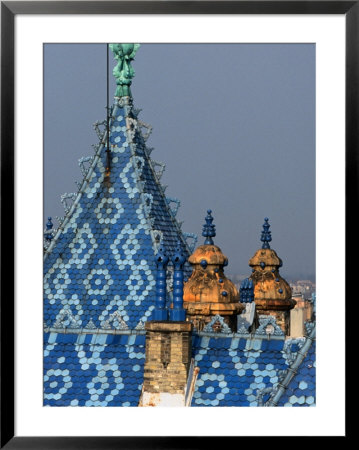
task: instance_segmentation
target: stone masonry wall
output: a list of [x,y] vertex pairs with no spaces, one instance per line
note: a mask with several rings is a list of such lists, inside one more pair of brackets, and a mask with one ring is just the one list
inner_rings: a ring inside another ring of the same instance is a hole
[[187,380],[191,360],[192,324],[187,322],[153,322],[146,322],[146,359],[144,369],[144,392],[155,393],[183,393]]

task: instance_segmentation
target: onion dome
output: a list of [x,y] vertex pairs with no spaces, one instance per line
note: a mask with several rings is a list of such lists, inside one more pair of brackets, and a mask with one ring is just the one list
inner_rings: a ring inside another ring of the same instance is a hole
[[268,218],[264,218],[265,222],[263,225],[263,230],[261,236],[262,246],[249,261],[249,266],[253,269],[250,278],[253,282],[254,286],[254,293],[255,301],[258,312],[291,310],[295,305],[295,301],[291,299],[292,295],[291,289],[287,281],[280,276],[279,269],[282,265],[282,261],[274,250],[270,248],[269,242],[272,240],[269,228]]
[[[184,286],[184,306],[189,316],[206,316],[210,317],[218,314],[222,316],[234,316],[240,313],[244,308],[239,302],[239,293],[234,283],[227,278],[224,273],[224,267],[228,265],[228,258],[224,255],[219,247],[214,244],[212,239],[215,235],[215,227],[212,223],[213,219],[211,210],[207,211],[206,223],[203,227],[202,235],[206,238],[204,245],[199,246],[189,258],[188,261],[193,266],[193,271],[191,276]],[[205,324],[208,320],[202,320]]]

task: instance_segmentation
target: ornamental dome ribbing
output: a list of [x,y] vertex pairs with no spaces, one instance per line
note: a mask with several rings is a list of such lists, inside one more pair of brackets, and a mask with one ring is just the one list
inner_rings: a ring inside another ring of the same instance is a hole
[[292,298],[292,292],[290,287],[286,280],[281,277],[279,273],[279,269],[282,265],[282,261],[274,250],[270,248],[269,243],[271,239],[269,228],[268,218],[266,217],[261,238],[263,243],[262,248],[258,250],[255,254],[249,261],[249,265],[253,270],[250,278],[253,282],[254,286],[254,294],[256,306],[259,313],[269,311],[283,311],[292,309],[296,303]]
[[184,307],[187,311],[187,317],[194,319],[198,319],[196,324],[200,329],[203,324],[209,321],[211,317],[218,314],[222,316],[236,316],[244,309],[243,305],[239,303],[239,294],[237,289],[233,282],[226,277],[224,273],[224,268],[228,263],[228,258],[224,255],[219,247],[214,244],[212,239],[215,235],[214,225],[212,225],[213,218],[210,209],[208,212],[202,235],[206,237],[205,243],[197,248],[188,260],[193,267],[193,271],[191,276],[184,286]]

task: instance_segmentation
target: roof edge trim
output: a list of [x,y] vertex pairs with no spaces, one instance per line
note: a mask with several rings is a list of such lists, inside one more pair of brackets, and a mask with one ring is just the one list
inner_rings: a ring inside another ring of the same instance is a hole
[[284,393],[288,386],[291,380],[293,379],[297,372],[297,370],[303,361],[307,354],[312,344],[315,339],[316,331],[316,327],[315,324],[310,334],[307,338],[302,348],[298,352],[297,356],[293,363],[287,370],[286,376],[280,384],[278,389],[274,396],[266,402],[266,406],[277,406],[280,399]]

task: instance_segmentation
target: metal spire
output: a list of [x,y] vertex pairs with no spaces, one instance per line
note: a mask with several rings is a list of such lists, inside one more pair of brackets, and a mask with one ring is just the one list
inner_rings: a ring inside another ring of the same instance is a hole
[[269,231],[270,225],[268,222],[269,219],[268,218],[264,218],[265,222],[263,225],[263,230],[261,236],[261,240],[263,243],[262,248],[265,249],[269,249],[270,247],[269,243],[272,239],[271,236],[271,232]]
[[206,237],[204,244],[207,245],[207,244],[212,245],[214,244],[212,237],[216,237],[215,225],[211,223],[213,222],[212,212],[209,208],[209,210],[207,210],[207,215],[205,219],[206,222],[203,226],[202,236]]
[[106,62],[107,68],[106,66],[107,80],[107,92],[106,99],[107,119],[106,125],[107,133],[107,139],[106,158],[105,181],[109,182],[109,178],[111,170],[110,146],[109,142],[110,140],[110,120],[109,95],[109,44],[106,44]]

